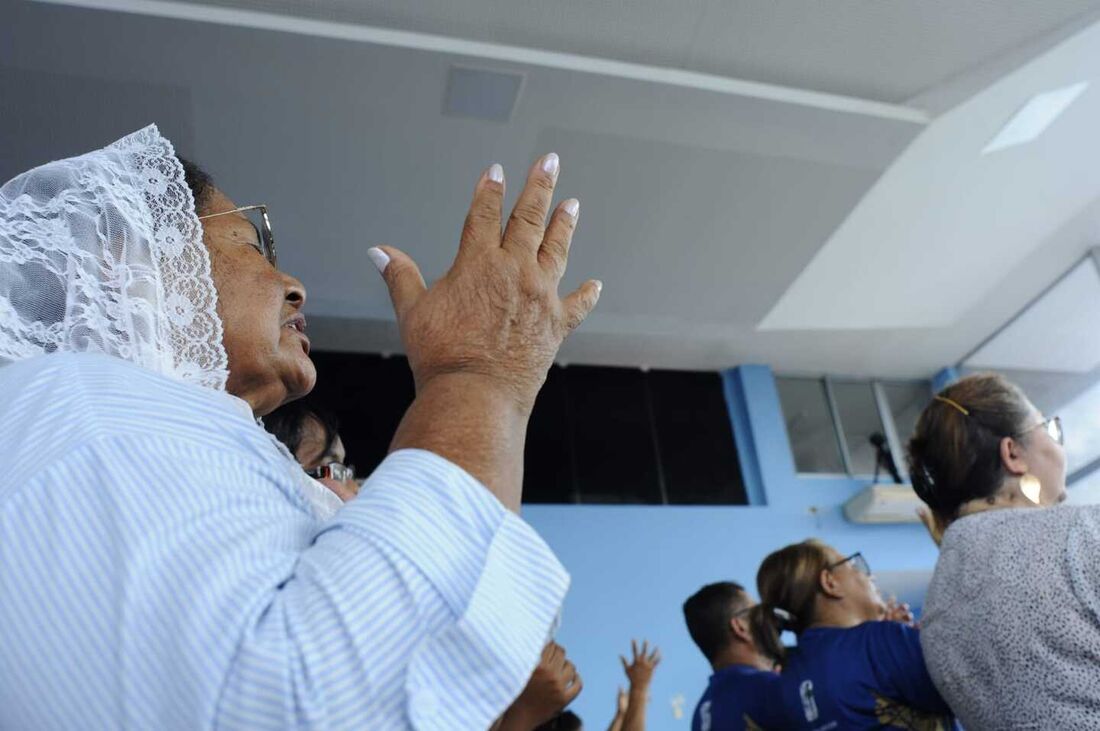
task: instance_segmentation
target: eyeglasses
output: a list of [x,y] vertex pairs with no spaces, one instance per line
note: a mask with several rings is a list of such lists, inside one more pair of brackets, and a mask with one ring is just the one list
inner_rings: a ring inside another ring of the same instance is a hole
[[354,465],[344,465],[338,462],[331,462],[313,469],[305,470],[308,475],[316,479],[332,479],[341,482],[351,481],[355,479],[355,470]]
[[832,570],[846,563],[851,562],[854,568],[865,576],[870,577],[872,574],[869,564],[859,551],[837,562],[825,566],[826,570]]
[[1037,429],[1042,428],[1048,435],[1053,440],[1060,445],[1064,445],[1064,433],[1059,416],[1053,416],[1015,436],[1021,436]]
[[241,207],[230,210],[197,217],[201,220],[237,213],[245,214],[251,224],[256,231],[256,243],[252,245],[262,254],[273,267],[277,268],[277,261],[276,250],[267,206],[262,204]]

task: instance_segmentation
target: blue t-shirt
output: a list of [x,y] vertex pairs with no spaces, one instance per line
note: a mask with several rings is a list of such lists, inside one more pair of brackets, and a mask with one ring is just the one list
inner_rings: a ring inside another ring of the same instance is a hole
[[708,686],[696,708],[692,722],[692,731],[749,731],[781,728],[783,721],[780,691],[780,676],[776,673],[761,670],[745,665],[731,665],[716,672],[711,676]]
[[950,709],[933,684],[925,665],[918,630],[900,623],[888,621],[870,621],[853,628],[812,628],[799,635],[798,646],[789,652],[781,677],[783,704],[786,715],[784,728],[823,731],[834,729],[912,729],[922,731],[939,731],[955,728]]

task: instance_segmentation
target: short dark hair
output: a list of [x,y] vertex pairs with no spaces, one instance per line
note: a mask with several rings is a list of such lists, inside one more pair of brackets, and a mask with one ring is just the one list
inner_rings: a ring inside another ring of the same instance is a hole
[[308,399],[301,399],[284,405],[262,418],[265,428],[289,449],[292,454],[296,455],[304,434],[306,420],[313,419],[320,424],[324,432],[325,444],[322,454],[329,453],[338,434],[339,423],[335,414]]
[[582,721],[576,714],[567,710],[562,712],[554,718],[535,728],[534,731],[579,731],[582,727]]
[[730,643],[730,621],[738,610],[743,609],[750,601],[743,586],[734,582],[719,582],[704,586],[684,602],[683,611],[688,630],[693,640],[709,661],[714,662],[723,649]]
[[908,446],[908,460],[912,486],[917,494],[937,515],[949,520],[956,518],[960,507],[971,500],[991,497],[1000,489],[1007,474],[1001,459],[1000,444],[1004,437],[1017,437],[1028,428],[1032,410],[1029,401],[1018,387],[997,374],[976,374],[964,378],[944,390],[923,410]]
[[196,212],[205,207],[215,187],[211,176],[195,163],[177,154],[177,158],[183,169],[185,181],[192,194]]

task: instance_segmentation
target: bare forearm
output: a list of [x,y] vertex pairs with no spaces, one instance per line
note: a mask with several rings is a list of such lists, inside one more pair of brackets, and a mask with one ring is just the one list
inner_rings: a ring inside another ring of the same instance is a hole
[[421,386],[414,401],[403,418],[391,443],[391,451],[410,448],[430,451],[449,460],[483,483],[510,511],[519,512],[522,489],[524,447],[529,410],[517,404],[507,391],[480,376],[457,373],[437,376]]
[[506,712],[491,731],[532,731],[538,724],[526,717],[522,711],[518,710],[513,707]]
[[648,688],[639,688],[631,687],[629,694],[629,701],[627,709],[622,722],[622,731],[644,731],[646,723],[646,710],[648,699]]

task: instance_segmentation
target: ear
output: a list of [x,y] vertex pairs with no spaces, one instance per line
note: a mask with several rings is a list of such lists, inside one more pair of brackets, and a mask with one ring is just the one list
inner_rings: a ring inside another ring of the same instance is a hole
[[827,569],[822,569],[819,579],[820,587],[823,593],[827,596],[837,599],[842,599],[844,595],[840,584],[833,572]]
[[1011,437],[1004,437],[1000,443],[1000,454],[1002,462],[1006,470],[1011,474],[1019,476],[1028,473],[1028,466],[1023,452],[1023,448],[1019,441]]
[[740,640],[747,643],[752,644],[753,640],[752,634],[748,624],[742,617],[730,618],[730,629],[734,636]]

